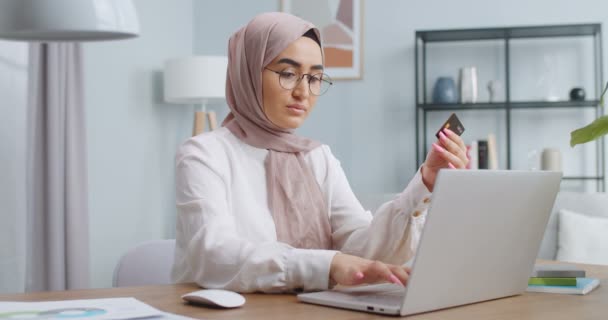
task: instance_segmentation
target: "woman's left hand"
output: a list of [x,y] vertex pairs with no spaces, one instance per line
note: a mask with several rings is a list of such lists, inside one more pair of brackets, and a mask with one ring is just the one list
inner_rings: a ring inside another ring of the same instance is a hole
[[436,177],[440,169],[446,168],[459,169],[465,169],[468,163],[468,159],[466,153],[466,146],[460,136],[459,136],[449,129],[443,129],[439,134],[439,140],[433,144],[431,149],[427,155],[427,157],[421,168],[422,179],[427,188],[432,192],[434,187]]

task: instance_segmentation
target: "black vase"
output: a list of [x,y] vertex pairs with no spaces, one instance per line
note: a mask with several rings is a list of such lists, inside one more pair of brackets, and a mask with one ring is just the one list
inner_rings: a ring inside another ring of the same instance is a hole
[[583,88],[577,87],[570,90],[570,100],[575,101],[584,101],[585,99],[585,91]]

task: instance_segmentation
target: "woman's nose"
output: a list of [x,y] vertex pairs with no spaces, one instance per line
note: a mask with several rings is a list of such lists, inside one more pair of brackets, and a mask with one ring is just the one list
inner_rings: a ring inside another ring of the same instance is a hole
[[309,79],[307,75],[303,75],[299,82],[293,90],[293,95],[296,96],[303,98],[307,98],[310,94],[309,89],[309,82],[308,84]]

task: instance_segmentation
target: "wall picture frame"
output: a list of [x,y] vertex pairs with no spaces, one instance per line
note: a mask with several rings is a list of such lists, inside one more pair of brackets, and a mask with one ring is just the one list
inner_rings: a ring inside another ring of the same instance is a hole
[[353,80],[362,79],[363,67],[363,0],[280,0],[280,11],[290,13],[309,21],[316,25],[320,31],[324,48],[325,68],[325,73],[335,80]]

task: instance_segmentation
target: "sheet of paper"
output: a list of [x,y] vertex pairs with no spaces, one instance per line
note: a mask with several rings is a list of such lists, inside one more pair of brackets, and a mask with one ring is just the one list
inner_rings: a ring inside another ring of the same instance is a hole
[[152,317],[141,319],[137,319],[140,320],[201,320],[199,319],[182,316],[177,314],[167,313],[163,313],[163,315],[159,317]]
[[91,299],[81,300],[46,301],[36,302],[4,302],[0,301],[0,319],[30,319],[39,320],[68,319],[73,320],[77,319],[90,320],[106,320],[115,319],[119,320],[163,316],[163,312],[148,305],[134,298],[126,298]]

